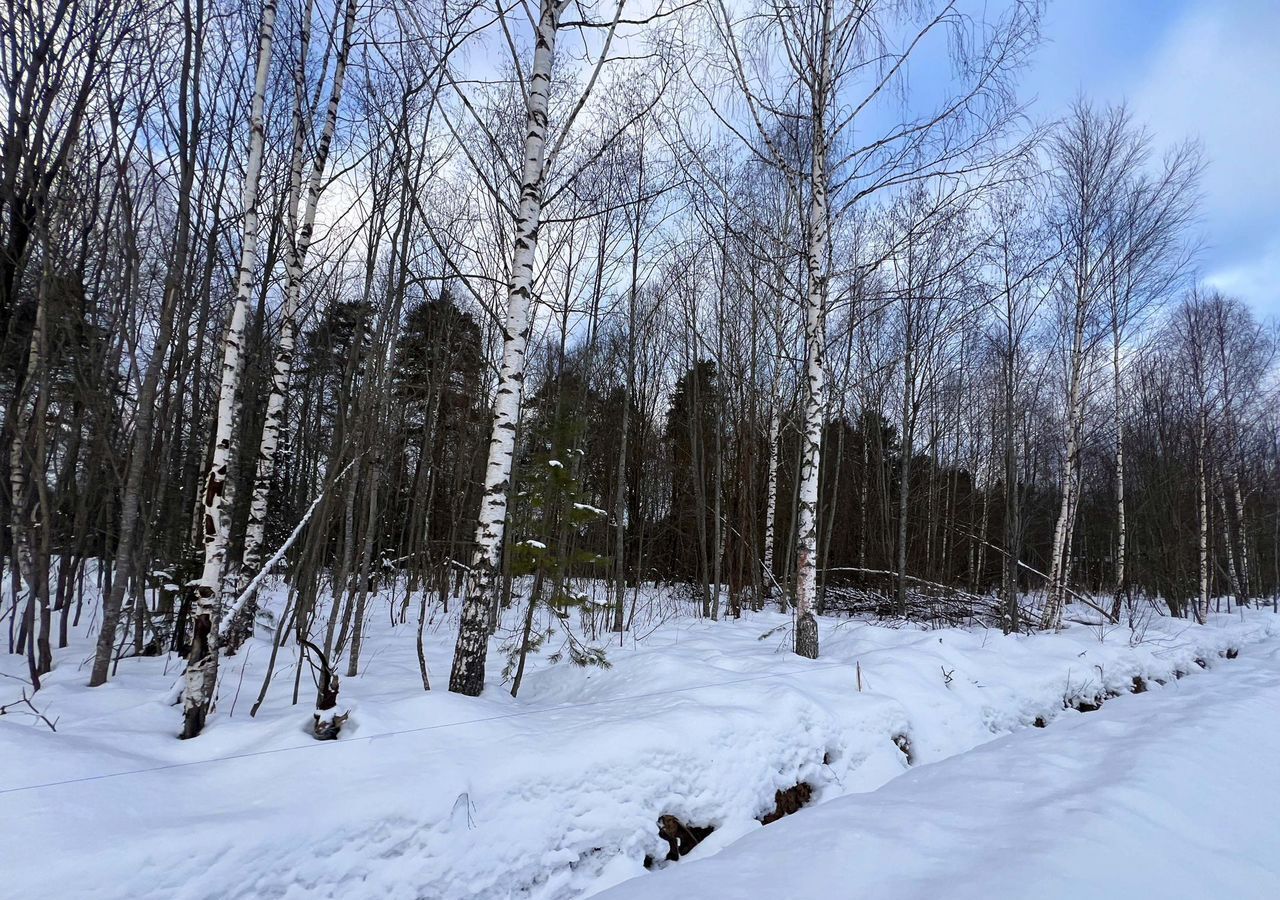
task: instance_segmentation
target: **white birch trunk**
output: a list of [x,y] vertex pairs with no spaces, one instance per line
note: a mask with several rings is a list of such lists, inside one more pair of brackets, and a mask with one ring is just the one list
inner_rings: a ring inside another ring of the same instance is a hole
[[806,373],[807,388],[798,497],[798,525],[795,609],[796,615],[795,653],[815,660],[819,654],[819,635],[814,611],[817,587],[817,537],[820,462],[826,391],[824,361],[826,296],[828,279],[827,264],[829,236],[828,180],[825,138],[827,95],[831,79],[831,25],[833,17],[833,1],[825,0],[818,39],[818,70],[812,87],[810,201],[807,229],[807,283],[805,317]]
[[[1218,506],[1221,517],[1221,527],[1227,559],[1227,572],[1233,593],[1238,604],[1242,592],[1236,552],[1231,527],[1231,523],[1228,507],[1225,476],[1221,476],[1219,480],[1221,490],[1217,491]],[[1226,610],[1230,613],[1230,601]]]
[[902,408],[899,424],[901,444],[901,460],[898,490],[898,517],[895,553],[895,602],[898,615],[905,618],[908,613],[907,582],[907,547],[908,535],[911,468],[914,451],[915,398],[912,321],[910,303],[908,298],[904,336],[903,383]]
[[258,226],[258,184],[264,148],[263,110],[273,44],[277,8],[275,0],[266,0],[260,29],[253,98],[251,108],[249,151],[243,195],[242,243],[234,303],[224,343],[213,455],[203,491],[203,533],[204,564],[196,595],[193,613],[193,637],[184,680],[183,702],[184,716],[183,739],[200,735],[212,704],[217,672],[217,615],[229,533],[222,509],[234,424],[244,329],[257,260]]
[[1198,501],[1199,561],[1199,591],[1194,611],[1196,621],[1203,623],[1209,604],[1210,577],[1209,566],[1208,507],[1206,462],[1205,458],[1207,447],[1207,415],[1202,410],[1199,419],[1197,450]]
[[[775,578],[774,569],[777,499],[777,490],[779,450],[779,441],[781,426],[781,417],[776,389],[771,396],[772,407],[767,444],[769,456],[766,507],[766,516],[762,565],[764,598],[772,597]],[[780,601],[785,607],[786,597],[781,595]]]
[[[296,347],[297,320],[305,262],[313,236],[318,203],[323,187],[323,177],[337,122],[357,9],[355,0],[348,0],[343,29],[327,110],[310,175],[305,203],[300,222],[302,157],[305,141],[302,105],[305,95],[304,70],[310,27],[310,4],[305,12],[302,60],[295,81],[295,124],[289,221],[291,229],[297,228],[286,251],[286,296],[282,311],[281,334],[274,362],[271,389],[268,400],[257,460],[244,546],[242,575],[251,578],[258,573],[264,541],[267,510],[283,419],[284,399],[289,386]],[[228,633],[232,649],[251,634],[256,608],[255,598],[251,594],[241,608],[237,622]]]
[[[780,440],[782,424],[782,368],[784,357],[782,292],[786,282],[783,267],[780,263],[777,268],[777,282],[776,289],[779,295],[775,301],[773,326],[774,339],[773,370],[768,401],[770,405],[770,418],[767,445],[769,455],[766,494],[766,516],[763,555],[761,562],[763,578],[763,599],[773,597],[774,588],[778,586],[775,571],[777,528],[778,479],[780,467]],[[780,608],[785,611],[789,603],[785,590],[778,590]]]
[[[42,381],[48,376],[44,371],[47,342],[47,278],[42,275],[36,302],[35,318],[30,338],[26,371],[21,384],[10,447],[10,472],[12,553],[19,573],[28,588],[27,613],[29,628],[27,635],[27,652],[32,690],[40,690],[40,675],[47,673],[52,665],[48,626],[49,588],[48,559],[37,547],[36,540],[47,541],[47,534],[36,535],[37,529],[49,519],[48,496],[41,491],[44,475],[36,466],[42,466],[46,455],[43,447],[27,448],[31,425],[42,420],[48,388]],[[33,481],[38,495],[34,509],[28,507],[27,498]],[[118,580],[126,578],[126,573],[117,571],[114,576]],[[13,615],[17,615],[17,595]],[[29,465],[34,471],[28,474]]]
[[[614,505],[614,551],[615,555],[614,596],[612,631],[622,634],[625,627],[625,539],[628,437],[630,426],[631,400],[631,380],[630,375],[634,364],[629,362],[627,386],[624,393],[616,477],[616,493]],[[634,311],[634,289],[632,295],[632,308]],[[634,312],[629,320],[634,324]]]
[[1116,470],[1117,538],[1115,573],[1115,592],[1112,610],[1112,618],[1118,620],[1121,611],[1122,601],[1126,593],[1127,533],[1123,415],[1120,352],[1120,342],[1118,333],[1113,335],[1114,422],[1116,434]]
[[564,7],[559,0],[541,0],[533,60],[528,82],[527,119],[521,189],[515,220],[513,253],[508,286],[508,299],[498,386],[493,405],[493,421],[480,510],[476,530],[476,547],[466,585],[460,628],[450,677],[450,691],[477,697],[483,691],[489,628],[489,612],[493,599],[505,527],[517,425],[521,411],[526,349],[530,329],[534,264],[541,218],[546,165],[548,112],[553,60],[560,17]]
[[994,472],[994,450],[987,464],[988,474],[986,480],[986,488],[983,492],[983,497],[977,537],[977,541],[971,543],[976,556],[976,563],[973,568],[973,592],[977,593],[982,583],[982,576],[985,571],[986,562],[987,536],[989,527],[991,499],[994,492],[991,488],[995,481]]
[[1233,474],[1232,478],[1237,524],[1237,532],[1239,548],[1239,556],[1240,596],[1236,599],[1239,604],[1248,605],[1250,601],[1250,571],[1245,514],[1246,508],[1238,474]]
[[1056,630],[1061,624],[1070,569],[1070,537],[1074,518],[1076,474],[1078,464],[1080,428],[1083,410],[1084,316],[1078,311],[1075,318],[1066,418],[1066,452],[1064,466],[1062,497],[1054,534],[1045,608],[1041,623],[1043,628]]

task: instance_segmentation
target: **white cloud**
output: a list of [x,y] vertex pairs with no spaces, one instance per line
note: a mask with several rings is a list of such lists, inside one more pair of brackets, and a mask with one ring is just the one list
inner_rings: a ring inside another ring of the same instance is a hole
[[1206,236],[1209,246],[1204,262],[1214,285],[1237,293],[1265,311],[1280,311],[1280,165],[1276,159],[1280,138],[1280,54],[1275,41],[1280,32],[1280,4],[1270,0],[1223,3],[1216,0],[1200,0],[1174,26],[1150,58],[1149,67],[1130,97],[1137,118],[1146,121],[1164,144],[1188,135],[1201,139],[1210,162],[1204,179]]
[[1280,317],[1280,236],[1273,236],[1265,248],[1239,262],[1206,272],[1202,278],[1205,283],[1225,293],[1250,301],[1258,312],[1267,316]]

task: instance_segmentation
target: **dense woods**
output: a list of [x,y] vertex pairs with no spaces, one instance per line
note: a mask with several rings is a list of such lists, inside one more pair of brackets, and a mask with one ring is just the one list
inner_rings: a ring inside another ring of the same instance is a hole
[[[219,663],[259,629],[278,653],[303,653],[318,671],[317,734],[324,736],[343,673],[356,674],[371,591],[398,578],[406,586],[397,619],[417,632],[424,688],[441,688],[422,652],[422,625],[434,614],[459,613],[449,689],[478,695],[500,611],[519,608],[506,674],[515,684],[546,620],[569,621],[575,662],[602,662],[609,637],[632,629],[640,583],[677,585],[713,620],[770,604],[795,611],[795,651],[819,656],[818,614],[868,613],[933,621],[979,620],[1010,630],[1059,627],[1072,600],[1117,620],[1146,603],[1187,618],[1280,596],[1280,417],[1275,409],[1276,336],[1246,303],[1197,282],[1199,146],[1156,140],[1127,109],[1081,98],[1056,122],[1023,105],[1016,82],[1039,42],[1039,5],[1015,0],[1000,11],[962,2],[648,3],[307,0],[34,0],[9,6],[0,39],[5,104],[0,179],[0,362],[5,652],[24,655],[35,688],[93,594],[103,597],[91,684],[109,682],[119,658],[176,652],[186,658],[183,736],[201,733]],[[254,603],[261,573],[288,579],[288,605],[271,613]],[[911,92],[913,65],[947,71],[944,87]]]

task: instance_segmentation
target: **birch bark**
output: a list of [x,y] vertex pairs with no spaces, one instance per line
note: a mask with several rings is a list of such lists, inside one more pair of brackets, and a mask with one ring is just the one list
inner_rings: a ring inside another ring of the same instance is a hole
[[200,735],[212,705],[217,673],[217,618],[228,539],[228,525],[223,514],[223,499],[237,407],[236,396],[240,379],[242,346],[249,298],[252,293],[258,241],[258,186],[264,148],[264,112],[266,85],[272,53],[277,9],[276,0],[266,0],[260,27],[250,125],[250,141],[242,203],[242,243],[234,302],[224,342],[213,452],[202,495],[204,564],[193,608],[193,633],[183,691],[184,739]]
[[1245,514],[1246,510],[1244,497],[1240,484],[1240,476],[1234,472],[1231,477],[1233,488],[1237,525],[1237,532],[1239,548],[1238,560],[1240,581],[1240,594],[1236,601],[1242,605],[1250,605],[1250,568]]
[[[782,410],[783,402],[782,387],[783,361],[786,357],[784,335],[783,298],[787,283],[782,240],[778,244],[778,260],[774,270],[775,283],[771,286],[776,294],[772,326],[774,343],[773,354],[773,370],[768,398],[770,413],[768,437],[768,476],[766,492],[766,517],[762,566],[764,579],[763,588],[764,599],[771,598],[778,583],[775,567],[777,536],[777,507],[781,449],[779,445],[782,429]],[[787,592],[779,588],[777,598],[781,609],[785,611],[789,604]],[[782,213],[789,218],[792,210],[790,192]]]
[[1115,430],[1116,454],[1115,466],[1117,517],[1117,539],[1115,573],[1115,591],[1112,609],[1112,619],[1118,621],[1121,612],[1122,602],[1126,594],[1127,532],[1125,478],[1124,433],[1121,377],[1120,338],[1118,330],[1113,330],[1114,423]]
[[1051,564],[1048,583],[1048,594],[1041,624],[1046,630],[1060,627],[1066,596],[1066,589],[1070,568],[1070,554],[1071,532],[1074,524],[1076,476],[1078,464],[1080,430],[1083,411],[1084,345],[1085,318],[1083,299],[1077,303],[1077,310],[1074,318],[1073,341],[1071,352],[1066,423],[1066,445],[1061,502],[1053,539]]
[[[17,404],[9,450],[10,476],[12,552],[17,569],[28,588],[25,631],[30,680],[34,691],[40,689],[40,676],[51,670],[52,662],[48,631],[49,585],[47,554],[42,554],[36,531],[43,531],[42,538],[48,534],[47,520],[49,513],[48,498],[41,490],[44,474],[36,467],[43,464],[46,455],[42,447],[33,449],[27,446],[33,424],[42,425],[48,395],[47,386],[46,355],[48,347],[47,296],[47,277],[41,276],[25,374],[18,389]],[[37,496],[33,505],[28,503],[32,481],[35,485]],[[15,580],[14,601],[16,610],[18,585]],[[123,580],[123,573],[116,572],[116,580]]]
[[818,41],[818,69],[811,88],[811,121],[810,200],[807,227],[806,297],[805,312],[806,379],[807,383],[798,505],[798,524],[795,611],[796,616],[795,653],[815,660],[819,654],[819,635],[814,611],[817,587],[817,541],[819,478],[826,393],[824,361],[826,300],[828,283],[829,225],[827,156],[826,140],[828,88],[831,80],[831,24],[834,17],[834,0],[824,0]]
[[466,584],[461,620],[450,677],[450,691],[476,697],[483,691],[489,629],[489,610],[493,600],[505,527],[516,432],[522,401],[526,349],[530,330],[534,265],[541,219],[546,166],[549,96],[558,27],[565,4],[559,0],[541,0],[526,105],[526,131],[520,196],[514,222],[515,231],[509,280],[507,311],[503,331],[503,348],[481,504],[476,530],[476,546]]
[[[305,262],[313,237],[318,204],[323,188],[323,177],[336,128],[357,10],[356,0],[348,0],[326,115],[309,178],[305,203],[300,222],[302,155],[305,142],[302,106],[305,95],[305,64],[310,32],[310,2],[305,10],[302,56],[295,79],[295,114],[289,223],[291,230],[296,227],[286,251],[286,297],[282,312],[281,334],[273,367],[272,381],[258,453],[243,554],[242,577],[252,578],[260,567],[265,535],[266,514],[283,420],[284,400],[291,376],[296,346],[297,320]],[[256,611],[256,598],[251,595],[241,607],[229,636],[229,653],[251,634]]]
[[[1226,569],[1230,586],[1237,603],[1242,593],[1240,572],[1233,538],[1230,515],[1228,510],[1226,477],[1220,473],[1217,480],[1218,488],[1216,492],[1220,517],[1220,524],[1227,561]],[[1230,599],[1229,597],[1227,611],[1230,612]]]
[[1197,441],[1198,521],[1199,553],[1199,590],[1194,609],[1194,616],[1197,622],[1203,623],[1205,614],[1208,610],[1210,584],[1209,557],[1208,488],[1205,456],[1207,452],[1207,415],[1203,410],[1203,401],[1202,410],[1199,415]]
[[[636,332],[637,302],[642,215],[638,204],[632,234],[630,288],[628,294],[626,367],[618,455],[616,470],[616,490],[614,506],[614,567],[614,601],[612,631],[621,634],[625,631],[625,540],[628,440],[631,423],[631,400],[635,385],[635,347],[639,337]],[[641,153],[637,196],[643,196],[643,155]]]
[[[774,566],[779,459],[779,440],[781,429],[781,412],[775,375],[775,388],[771,391],[770,398],[771,411],[767,445],[769,454],[766,502],[766,517],[762,565],[764,581],[764,595],[766,599],[772,596],[775,582]],[[779,593],[779,603],[785,608],[787,604],[785,593]]]

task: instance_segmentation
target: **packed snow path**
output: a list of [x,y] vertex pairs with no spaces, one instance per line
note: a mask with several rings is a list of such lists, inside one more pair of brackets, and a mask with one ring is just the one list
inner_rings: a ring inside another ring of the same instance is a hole
[[687,860],[599,895],[610,900],[677,897],[718,898],[1038,898],[1275,898],[1280,891],[1280,677],[1280,650],[1268,645],[1200,677],[1186,678],[1149,693],[1116,697],[1095,713],[1067,718],[1046,729],[1025,729],[935,764],[919,767],[871,793],[844,797],[804,811],[751,834],[712,856]]

